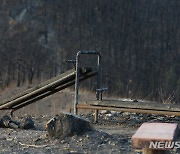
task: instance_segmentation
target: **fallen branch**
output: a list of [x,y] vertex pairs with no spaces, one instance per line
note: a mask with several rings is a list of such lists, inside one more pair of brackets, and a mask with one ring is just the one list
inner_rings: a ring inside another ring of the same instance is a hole
[[51,145],[40,145],[30,144],[26,144],[19,142],[20,145],[24,146],[37,148],[41,148],[46,147]]

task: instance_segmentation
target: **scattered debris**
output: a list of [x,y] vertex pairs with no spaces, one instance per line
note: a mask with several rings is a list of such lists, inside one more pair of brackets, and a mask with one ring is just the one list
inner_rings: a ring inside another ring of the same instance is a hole
[[33,129],[34,127],[34,122],[30,116],[28,116],[22,117],[24,118],[19,121],[21,122],[12,119],[10,116],[6,115],[4,115],[0,120],[0,127],[4,128],[8,128],[19,129],[17,128],[26,129]]
[[[118,112],[105,112],[99,114],[99,119],[98,123],[93,126],[98,130],[91,129],[89,122],[85,120],[85,124],[78,127],[76,126],[80,122],[76,123],[74,119],[79,120],[78,117],[68,113],[61,113],[60,115],[56,116],[47,123],[47,127],[51,127],[51,133],[58,133],[58,131],[68,133],[67,127],[69,127],[71,131],[78,130],[83,130],[80,128],[86,126],[92,130],[90,131],[86,131],[79,136],[77,132],[61,139],[57,138],[49,138],[49,132],[47,137],[47,131],[38,129],[31,129],[27,130],[21,129],[8,129],[0,128],[0,145],[1,153],[9,154],[10,153],[16,153],[20,154],[29,153],[56,153],[54,154],[63,153],[115,153],[140,154],[140,151],[134,151],[134,149],[131,145],[131,137],[134,133],[137,128],[134,128],[134,126],[138,126],[142,123],[146,121],[160,121],[173,122],[177,121],[179,124],[180,117],[172,116],[149,115],[132,113]],[[41,122],[34,118],[36,124],[43,126],[47,121],[47,117],[41,117]],[[88,120],[93,121],[93,113],[87,114],[80,115],[84,118]],[[3,118],[11,124],[13,120],[10,117]],[[28,119],[26,116],[22,120],[18,120],[22,127],[23,120]],[[172,154],[177,154],[180,152],[172,151]],[[111,114],[111,116],[106,116],[106,114]],[[0,123],[2,124],[2,118]],[[74,124],[76,128],[74,130]],[[60,129],[54,129],[58,127]]]
[[19,128],[19,122],[13,121],[10,116],[6,115],[2,117],[0,121],[0,127],[7,128],[12,128],[16,129]]
[[[105,126],[111,125],[109,126],[116,125],[121,125],[129,127],[138,128],[142,123],[147,122],[164,122],[175,123],[179,123],[180,119],[180,117],[176,116],[161,115],[149,114],[132,113],[126,112],[120,112],[110,111],[106,112],[102,111],[104,112],[100,112],[98,116],[98,123],[95,125],[107,125]],[[94,121],[94,119],[93,114],[81,114],[82,117],[92,122]]]

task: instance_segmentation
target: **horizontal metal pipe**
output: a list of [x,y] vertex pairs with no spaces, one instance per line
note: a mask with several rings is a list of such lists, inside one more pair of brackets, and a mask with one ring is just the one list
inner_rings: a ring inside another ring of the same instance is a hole
[[94,51],[93,50],[91,51],[82,50],[78,52],[77,55],[79,56],[81,54],[96,54],[100,56],[101,56],[100,52]]
[[174,111],[166,111],[162,110],[150,109],[142,109],[132,108],[118,107],[114,107],[100,106],[90,105],[78,104],[77,107],[79,109],[89,109],[96,110],[94,109],[101,110],[106,110],[115,111],[130,112],[136,113],[149,114],[167,115],[171,115],[180,116],[180,112]]

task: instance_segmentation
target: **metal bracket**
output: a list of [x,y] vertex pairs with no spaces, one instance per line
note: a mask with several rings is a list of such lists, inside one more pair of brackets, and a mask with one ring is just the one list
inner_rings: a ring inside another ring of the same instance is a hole
[[76,68],[76,60],[66,60],[67,63],[69,63],[73,64],[74,68]]
[[108,88],[102,88],[94,90],[96,91],[96,97],[98,101],[99,99],[98,93],[100,93],[100,99],[102,102],[102,96],[103,92],[108,91]]

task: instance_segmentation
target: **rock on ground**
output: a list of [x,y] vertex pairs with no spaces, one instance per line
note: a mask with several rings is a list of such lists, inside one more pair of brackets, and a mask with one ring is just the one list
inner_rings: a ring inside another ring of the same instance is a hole
[[22,120],[21,118],[20,127],[20,128],[25,129],[30,129],[34,128],[34,122],[31,117],[31,116],[26,115],[25,118],[24,116]]
[[46,125],[46,128],[49,136],[52,137],[58,138],[63,137],[72,136],[76,134],[77,135],[83,134],[85,132],[91,130],[91,128],[90,123],[86,120],[80,117],[69,113],[63,112],[49,120]]

